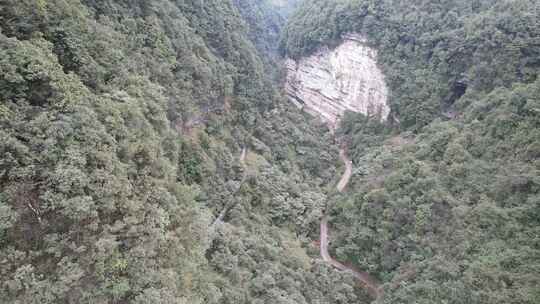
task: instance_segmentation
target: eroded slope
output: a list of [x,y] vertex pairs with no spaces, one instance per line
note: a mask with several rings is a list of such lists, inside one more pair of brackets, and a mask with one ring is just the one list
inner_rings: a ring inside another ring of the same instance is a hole
[[366,41],[362,36],[355,34],[349,34],[344,36],[342,44],[332,50],[325,46],[311,56],[303,58],[297,61],[291,59],[287,60],[287,74],[286,91],[290,100],[300,107],[311,113],[319,116],[325,121],[334,126],[346,110],[365,114],[369,116],[378,116],[384,121],[388,115],[390,110],[387,104],[388,91],[382,71],[377,67],[377,52],[373,49],[366,45]]

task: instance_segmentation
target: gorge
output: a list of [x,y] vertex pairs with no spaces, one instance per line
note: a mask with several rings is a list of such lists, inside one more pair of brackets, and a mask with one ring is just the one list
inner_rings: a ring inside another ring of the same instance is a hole
[[[326,46],[319,49],[312,55],[295,60],[289,58],[285,62],[287,73],[285,84],[285,91],[291,103],[309,113],[318,117],[329,126],[331,130],[337,129],[341,119],[346,111],[357,113],[382,121],[386,120],[390,112],[389,106],[387,105],[388,89],[382,72],[377,65],[377,51],[367,45],[366,38],[358,34],[350,33],[344,35],[340,44],[332,50]],[[320,225],[320,253],[322,260],[338,270],[352,274],[373,298],[379,298],[382,294],[382,289],[374,278],[367,273],[345,265],[332,257],[329,252],[329,215],[324,213]],[[346,143],[342,143],[343,147],[339,150],[340,158],[345,166],[345,171],[336,186],[338,193],[344,191],[352,176],[353,166],[346,153]],[[337,137],[336,141],[343,141]]]
[[389,304],[540,304],[540,32],[538,0],[457,0],[439,1],[353,0],[0,0],[0,304]]

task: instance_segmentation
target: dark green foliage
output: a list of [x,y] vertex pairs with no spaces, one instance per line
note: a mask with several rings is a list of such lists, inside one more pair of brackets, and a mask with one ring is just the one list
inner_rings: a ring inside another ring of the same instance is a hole
[[[327,199],[322,188],[334,177],[336,156],[326,129],[284,105],[248,33],[255,21],[243,20],[234,1],[214,1],[4,0],[0,2],[0,278],[0,302],[7,303],[343,303],[366,298],[350,277],[316,264],[306,255],[307,237],[316,225]],[[210,229],[211,224],[224,207],[233,205],[224,223]],[[238,163],[241,148],[248,148],[246,169]],[[268,41],[275,40],[279,28],[263,33]],[[278,16],[266,6],[261,6],[261,16]]]
[[250,39],[252,40],[259,51],[267,56],[275,55],[277,47],[280,31],[285,21],[283,17],[276,11],[271,8],[271,4],[266,0],[247,1],[245,0],[234,0],[235,5],[239,10],[248,26]]
[[379,58],[392,91],[391,106],[400,126],[379,123],[357,114],[347,113],[338,133],[348,145],[355,169],[348,193],[331,198],[334,230],[336,232],[335,255],[376,275],[384,282],[385,294],[382,303],[538,303],[539,299],[540,244],[538,240],[539,226],[540,164],[537,157],[540,144],[540,82],[538,78],[539,27],[537,2],[525,0],[445,1],[319,1],[305,2],[288,24],[281,46],[291,56],[295,57],[310,53],[322,44],[333,44],[339,41],[341,34],[354,31],[364,33],[379,51]]
[[278,49],[281,30],[285,23],[285,19],[296,6],[298,1],[294,0],[232,0],[245,21],[249,30],[248,35],[261,55],[262,60],[265,65],[265,71],[270,74],[270,78],[278,82],[282,81],[282,60],[278,53]]
[[[337,135],[345,140],[356,168],[347,194],[331,195],[326,191],[339,174],[334,165],[338,154],[328,130],[285,104],[273,81],[279,76],[274,46],[283,21],[297,1],[189,0],[181,1],[43,0],[0,0],[0,303],[364,303],[370,300],[352,277],[313,260],[319,254],[310,242],[317,237],[319,218],[331,205],[333,254],[378,276],[385,284],[384,303],[539,303],[540,151],[540,106],[538,6],[533,0],[423,1],[316,0],[304,2],[289,24],[281,48],[294,58],[312,52],[321,44],[338,44],[342,33],[356,31],[365,34],[378,53],[392,91],[391,104],[396,121],[390,126],[348,112]],[[221,211],[231,206],[220,225],[210,225]],[[248,152],[242,165],[238,158],[244,147]]]
[[[445,300],[455,304],[459,298],[466,297],[474,303],[535,303],[538,299],[537,290],[540,247],[535,236],[538,232],[539,162],[531,157],[531,152],[540,140],[538,132],[540,117],[534,109],[540,97],[540,82],[517,85],[513,88],[497,90],[476,101],[472,101],[459,120],[447,122],[437,121],[431,124],[415,139],[387,136],[382,138],[376,130],[364,129],[363,133],[378,137],[384,144],[378,147],[372,144],[370,137],[354,135],[360,142],[351,141],[358,169],[352,187],[353,198],[338,198],[334,209],[336,230],[341,231],[338,254],[377,274],[389,284],[385,301],[391,302],[423,299],[427,302]],[[453,290],[464,292],[457,297]],[[429,287],[436,282],[438,288]]]

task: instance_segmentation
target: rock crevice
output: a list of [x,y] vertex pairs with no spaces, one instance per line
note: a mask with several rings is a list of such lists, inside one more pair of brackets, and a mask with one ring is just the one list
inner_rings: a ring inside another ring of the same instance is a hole
[[334,127],[346,110],[361,113],[370,116],[375,116],[382,120],[386,120],[390,112],[387,102],[388,92],[383,73],[377,65],[377,52],[368,46],[364,37],[357,34],[348,34],[343,37],[343,42],[335,49],[323,47],[314,54],[296,61],[290,59],[286,60],[287,78],[285,89],[289,98],[294,104],[310,113],[320,117],[324,121]]

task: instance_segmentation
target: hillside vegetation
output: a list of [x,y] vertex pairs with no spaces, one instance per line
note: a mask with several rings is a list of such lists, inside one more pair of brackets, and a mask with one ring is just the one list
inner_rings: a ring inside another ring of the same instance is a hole
[[540,27],[538,2],[530,0],[424,1],[315,0],[304,2],[288,23],[281,44],[281,51],[289,57],[306,56],[322,45],[332,46],[338,43],[342,33],[362,32],[379,52],[380,64],[391,90],[390,104],[392,111],[389,123],[383,124],[352,113],[347,114],[338,133],[347,143],[355,167],[348,193],[331,198],[333,231],[337,234],[334,244],[335,256],[377,276],[384,282],[385,294],[382,303],[540,303],[540,88]]
[[[348,303],[366,298],[365,292],[358,288],[350,275],[337,273],[307,256],[308,235],[315,231],[326,202],[326,188],[336,174],[337,153],[325,128],[284,104],[261,58],[261,49],[253,23],[241,16],[252,15],[245,7],[272,17],[265,2],[217,0],[194,1],[60,0],[1,0],[0,11],[0,303],[38,304],[81,303]],[[215,218],[228,207],[223,223],[211,226]],[[244,167],[238,161],[243,147],[248,151]]]
[[[472,1],[322,0],[297,1],[265,0],[0,0],[0,303],[30,304],[97,303],[314,304],[368,303],[372,300],[351,273],[339,272],[320,260],[316,244],[322,215],[329,214],[331,257],[365,271],[383,283],[384,294],[376,303],[494,303],[537,304],[540,300],[540,27],[537,0],[476,0]],[[391,90],[389,122],[383,123],[348,112],[336,134],[286,102],[277,84],[280,79],[278,48],[282,55],[297,58],[310,54],[323,45],[335,46],[344,32],[361,32],[379,52],[380,65]],[[337,166],[339,153],[334,135],[345,143],[354,166],[351,181],[344,193],[336,193],[335,186],[343,170]]]

